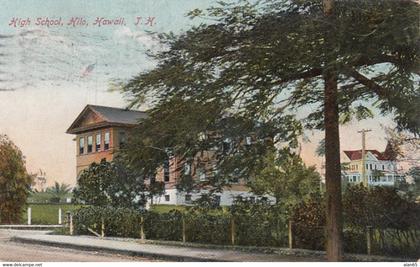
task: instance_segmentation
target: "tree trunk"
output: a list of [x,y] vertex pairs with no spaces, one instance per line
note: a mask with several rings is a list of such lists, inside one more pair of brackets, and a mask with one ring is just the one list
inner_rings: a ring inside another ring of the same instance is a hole
[[342,215],[341,192],[341,179],[340,156],[339,125],[339,119],[337,99],[337,74],[333,72],[327,71],[324,75],[324,80],[325,84],[324,91],[324,114],[325,136],[325,154],[326,166],[325,170],[326,188],[326,221],[327,259],[330,261],[340,261],[342,258]]

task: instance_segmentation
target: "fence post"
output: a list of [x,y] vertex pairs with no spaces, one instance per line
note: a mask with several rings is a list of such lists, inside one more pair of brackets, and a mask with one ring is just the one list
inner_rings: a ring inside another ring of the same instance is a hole
[[101,223],[101,237],[102,239],[105,235],[105,228],[104,219],[102,216]]
[[140,231],[141,239],[143,241],[145,240],[144,225],[144,218],[142,215],[140,219],[141,219]]
[[186,216],[182,215],[182,240],[184,244],[186,241],[186,226],[185,217]]
[[231,243],[233,247],[235,244],[235,236],[236,230],[234,217],[232,215],[231,220]]
[[27,224],[30,225],[31,225],[31,207],[28,207],[27,212],[27,218],[28,216],[27,220]]
[[372,226],[367,226],[366,234],[367,242],[367,254],[370,255],[371,255],[372,245]]
[[288,225],[288,237],[289,249],[292,249],[293,247],[293,234],[292,227],[293,223],[292,225],[292,220],[289,220]]
[[73,227],[73,218],[71,213],[69,211],[69,231],[70,235],[73,235],[74,230]]
[[61,225],[62,223],[62,210],[63,209],[59,208],[58,213],[58,224]]

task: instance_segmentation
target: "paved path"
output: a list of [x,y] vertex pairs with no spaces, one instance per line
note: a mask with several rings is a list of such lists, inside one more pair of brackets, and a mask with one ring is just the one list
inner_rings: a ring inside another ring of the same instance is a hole
[[0,231],[0,262],[114,262],[137,261],[152,261],[150,259],[139,257],[135,257],[124,255],[104,253],[99,251],[83,251],[72,249],[30,244],[17,243],[10,241],[11,236],[11,232]]
[[241,262],[246,261],[322,261],[324,257],[303,257],[273,254],[255,253],[244,252],[226,249],[219,249],[197,248],[164,245],[144,244],[131,240],[120,240],[102,239],[94,237],[84,236],[75,236],[47,235],[44,233],[21,231],[9,231],[9,236],[14,236],[13,241],[22,242],[26,244],[39,244],[76,249],[81,249],[86,252],[90,250],[116,253],[149,258],[155,258],[173,261],[237,261]]

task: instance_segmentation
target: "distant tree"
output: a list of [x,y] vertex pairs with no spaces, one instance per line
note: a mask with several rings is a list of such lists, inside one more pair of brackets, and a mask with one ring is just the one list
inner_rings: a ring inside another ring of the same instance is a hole
[[96,163],[91,164],[89,168],[83,171],[77,182],[77,185],[73,192],[75,201],[79,203],[83,203],[91,205],[104,207],[107,206],[131,208],[138,209],[144,207],[145,204],[148,197],[150,197],[147,186],[142,176],[137,174],[127,165],[120,159],[115,159],[114,161],[110,162],[103,160],[98,164]]
[[49,199],[53,202],[60,202],[62,198],[63,198],[72,191],[70,185],[63,183],[61,184],[57,182],[55,182],[54,186],[48,187],[45,191],[51,195],[51,199]]
[[320,175],[313,166],[309,167],[306,166],[298,155],[291,153],[284,149],[278,156],[274,151],[268,154],[268,155],[262,159],[263,163],[263,168],[252,177],[249,184],[254,192],[260,195],[266,194],[274,196],[278,204],[284,204],[290,207],[294,206],[313,193],[321,191],[319,189],[321,176]]
[[0,223],[18,223],[23,209],[25,207],[27,198],[29,194],[30,188],[33,178],[27,171],[25,165],[25,160],[23,155],[19,148],[5,135],[0,135]]

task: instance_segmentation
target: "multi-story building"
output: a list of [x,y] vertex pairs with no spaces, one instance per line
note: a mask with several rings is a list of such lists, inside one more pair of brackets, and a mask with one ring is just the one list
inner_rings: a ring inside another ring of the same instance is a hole
[[[71,125],[67,131],[68,134],[75,134],[76,148],[76,166],[77,176],[92,163],[99,163],[103,158],[107,161],[112,161],[118,150],[126,141],[131,129],[140,121],[147,116],[146,112],[115,108],[92,105],[87,105]],[[179,192],[176,187],[181,175],[180,171],[187,171],[191,172],[194,179],[198,179],[203,182],[210,177],[211,173],[209,166],[196,166],[193,164],[188,168],[179,168],[180,164],[185,165],[176,157],[172,157],[157,171],[156,180],[165,183],[165,194],[154,198],[153,203],[173,205],[183,205],[192,203],[192,201],[198,198],[202,192],[206,192],[205,187],[201,192],[192,194]],[[236,196],[240,196],[254,198],[253,194],[249,192],[243,181],[239,181],[217,195],[220,205],[230,205]],[[211,165],[211,161],[207,161],[206,165]],[[204,152],[206,158],[209,152]]]
[[[403,177],[403,176],[399,170],[396,160],[386,152],[380,152],[376,150],[366,150],[364,163],[365,165],[365,177],[367,177],[369,185],[376,186],[394,186],[397,181]],[[346,170],[343,171],[343,175],[347,183],[363,183],[362,172],[362,150],[349,150],[343,152],[349,160]]]
[[140,119],[147,117],[145,112],[100,106],[92,105],[87,105],[71,125],[67,131],[68,134],[75,134],[76,148],[76,170],[77,176],[92,163],[98,163],[103,159],[108,161],[112,161],[117,150],[127,141],[127,137],[129,130],[135,126]]

